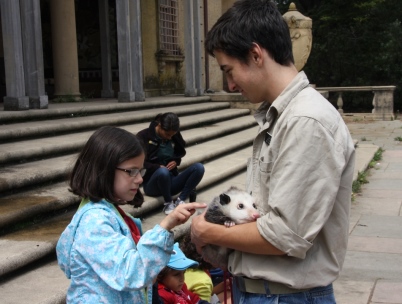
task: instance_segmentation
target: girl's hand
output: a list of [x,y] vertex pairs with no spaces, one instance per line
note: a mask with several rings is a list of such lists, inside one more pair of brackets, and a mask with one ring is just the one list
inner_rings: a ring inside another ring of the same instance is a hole
[[164,218],[160,224],[160,226],[164,228],[169,231],[178,225],[180,225],[186,222],[195,212],[197,208],[206,208],[208,204],[202,203],[187,203],[179,205],[171,212],[171,213]]
[[174,161],[172,161],[170,162],[166,165],[166,168],[169,170],[171,170],[177,167],[177,163]]

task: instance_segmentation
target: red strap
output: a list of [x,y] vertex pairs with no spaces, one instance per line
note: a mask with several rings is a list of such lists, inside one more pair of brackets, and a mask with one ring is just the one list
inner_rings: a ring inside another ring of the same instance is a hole
[[228,279],[231,293],[231,298],[233,302],[233,290],[232,286],[233,282],[232,283],[232,278],[229,273],[228,271],[224,271],[224,304],[227,304],[227,292],[228,290],[227,281]]
[[134,222],[121,208],[116,205],[115,204],[116,209],[117,209],[124,220],[127,224],[130,230],[132,236],[136,244],[137,244],[141,236],[140,232],[137,226]]

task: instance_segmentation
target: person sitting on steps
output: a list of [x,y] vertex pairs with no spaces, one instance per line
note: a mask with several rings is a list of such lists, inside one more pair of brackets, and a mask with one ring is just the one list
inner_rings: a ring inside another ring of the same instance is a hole
[[[196,199],[196,194],[195,189],[201,180],[204,174],[204,166],[200,163],[195,163],[179,173],[178,167],[181,163],[182,158],[186,155],[185,147],[186,143],[179,130],[180,124],[179,118],[175,113],[167,112],[168,113],[158,114],[150,124],[148,128],[141,130],[137,135],[143,142],[147,152],[144,165],[147,171],[144,177],[143,188],[145,194],[154,197],[159,196],[163,196],[165,202],[164,210],[165,214],[169,214],[178,205],[184,203],[187,198],[193,203]],[[180,193],[177,199],[173,202],[172,195]]]

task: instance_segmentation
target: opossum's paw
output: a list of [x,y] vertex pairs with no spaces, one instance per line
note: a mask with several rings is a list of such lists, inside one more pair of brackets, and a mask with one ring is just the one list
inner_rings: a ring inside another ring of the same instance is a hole
[[228,228],[233,226],[236,225],[235,222],[231,221],[225,221],[224,225]]

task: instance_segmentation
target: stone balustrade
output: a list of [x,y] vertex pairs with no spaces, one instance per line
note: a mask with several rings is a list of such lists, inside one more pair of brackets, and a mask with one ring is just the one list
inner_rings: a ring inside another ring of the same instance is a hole
[[372,119],[377,120],[394,120],[394,115],[393,106],[394,104],[393,97],[396,86],[358,86],[354,87],[317,87],[316,89],[320,92],[327,97],[329,92],[338,92],[337,104],[338,110],[343,115],[343,104],[342,93],[347,92],[372,91],[374,95],[372,103],[373,107],[372,112]]

